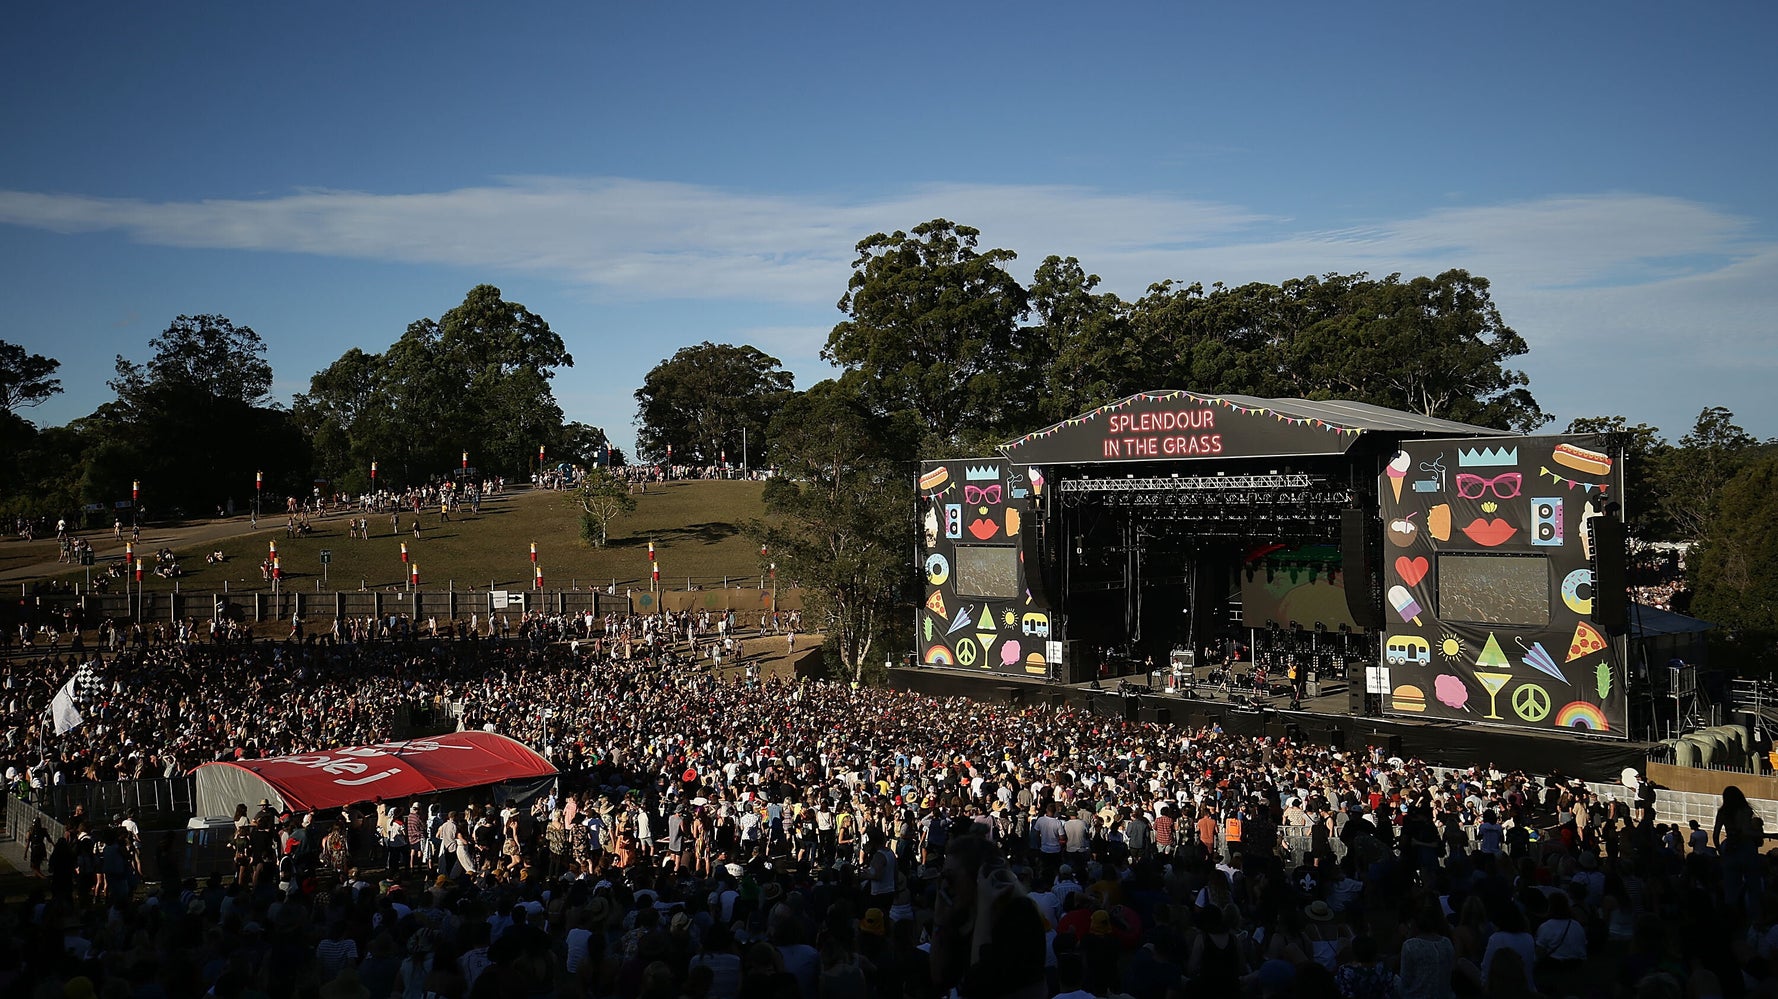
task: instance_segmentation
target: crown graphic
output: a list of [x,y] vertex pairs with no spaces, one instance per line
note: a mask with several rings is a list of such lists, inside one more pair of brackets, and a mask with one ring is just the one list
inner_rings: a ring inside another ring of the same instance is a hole
[[997,480],[1001,477],[998,465],[982,465],[980,466],[965,466],[965,479],[970,480]]
[[1458,465],[1469,467],[1481,467],[1512,466],[1518,463],[1518,447],[1501,447],[1499,448],[1459,449]]

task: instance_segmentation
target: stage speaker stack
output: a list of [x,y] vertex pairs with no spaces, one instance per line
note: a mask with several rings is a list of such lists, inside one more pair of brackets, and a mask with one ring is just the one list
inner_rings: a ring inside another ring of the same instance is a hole
[[1341,512],[1341,544],[1342,568],[1345,579],[1344,590],[1348,611],[1354,623],[1364,630],[1374,631],[1383,626],[1377,552],[1374,546],[1380,544],[1381,531],[1368,511],[1360,509],[1348,509]]
[[1274,740],[1282,740],[1289,737],[1289,733],[1287,725],[1282,722],[1275,721],[1266,723],[1265,732],[1267,737]]
[[1122,705],[1122,713],[1124,720],[1131,722],[1141,721],[1141,704],[1139,698],[1132,697],[1120,698]]
[[1594,562],[1594,578],[1592,598],[1592,620],[1612,635],[1622,634],[1627,628],[1626,532],[1623,523],[1614,517],[1607,515],[1592,519]]
[[1165,725],[1172,725],[1172,713],[1171,708],[1155,706],[1145,706],[1141,708],[1140,715],[1142,721]]
[[1349,714],[1353,716],[1359,716],[1367,714],[1366,686],[1367,688],[1366,666],[1364,662],[1355,659],[1349,661],[1347,667],[1347,686]]
[[1320,738],[1320,742],[1336,751],[1343,751],[1346,745],[1345,730],[1337,726],[1330,725],[1323,732]]
[[1094,664],[1085,653],[1085,646],[1080,642],[1073,639],[1061,642],[1062,656],[1059,673],[1067,684],[1077,684],[1092,681],[1095,677]]

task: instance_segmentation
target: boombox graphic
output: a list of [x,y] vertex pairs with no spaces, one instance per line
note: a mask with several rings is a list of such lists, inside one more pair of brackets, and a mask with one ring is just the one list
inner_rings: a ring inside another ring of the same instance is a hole
[[1547,547],[1560,547],[1563,543],[1562,519],[1563,515],[1563,501],[1561,497],[1539,497],[1530,499],[1531,525],[1531,545]]

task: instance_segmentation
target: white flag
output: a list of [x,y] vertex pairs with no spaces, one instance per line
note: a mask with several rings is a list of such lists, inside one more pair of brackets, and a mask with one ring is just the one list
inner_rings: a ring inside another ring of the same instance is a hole
[[74,697],[75,680],[71,678],[52,700],[51,709],[54,730],[57,735],[62,735],[83,723],[83,718],[75,706]]

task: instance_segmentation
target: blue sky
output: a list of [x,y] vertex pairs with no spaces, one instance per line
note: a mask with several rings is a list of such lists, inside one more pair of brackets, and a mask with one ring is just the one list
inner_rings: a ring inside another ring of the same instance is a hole
[[819,359],[859,238],[942,216],[982,229],[984,244],[1017,250],[1021,278],[1049,253],[1072,254],[1127,298],[1159,279],[1235,283],[1337,271],[1429,273],[1460,266],[1492,279],[1497,305],[1533,348],[1521,363],[1541,404],[1559,419],[1615,412],[1681,435],[1703,406],[1727,405],[1756,436],[1778,436],[1778,201],[1773,4],[1420,4],[1028,4],[604,4],[30,5],[13,9],[0,43],[0,285],[9,307],[0,337],[61,359],[66,394],[27,414],[44,425],[66,422],[105,401],[114,354],[146,360],[149,340],[180,313],[218,312],[263,334],[284,400],[352,345],[381,351],[415,318],[439,315],[484,280],[548,319],[578,360],[555,384],[567,414],[632,441],[633,391],[654,363],[700,340],[754,344],[780,358],[804,387],[832,373]]

